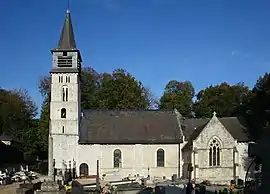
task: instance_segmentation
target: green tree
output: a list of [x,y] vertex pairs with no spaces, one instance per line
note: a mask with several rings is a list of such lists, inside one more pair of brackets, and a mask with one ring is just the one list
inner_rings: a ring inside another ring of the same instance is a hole
[[102,76],[101,74],[97,73],[94,69],[89,67],[86,67],[82,69],[81,76],[81,103],[82,109],[89,109],[98,108],[99,106],[99,104],[97,102],[97,98],[100,87]]
[[32,132],[36,129],[35,121],[35,117],[37,113],[37,108],[35,104],[31,98],[25,90],[6,90],[0,89],[0,120],[2,124],[1,133],[4,133],[12,137],[17,141],[21,143],[22,147],[21,148],[25,153],[30,150],[31,152],[34,145],[31,143],[35,141],[35,137],[32,136]]
[[239,113],[239,109],[241,104],[249,93],[249,89],[243,83],[239,83],[235,85],[230,85],[226,83],[222,83],[219,85],[214,86],[206,87],[208,88],[202,90],[196,95],[197,99],[194,105],[194,111],[197,118],[207,118],[211,117],[213,112],[217,112],[218,116],[221,117],[228,117],[237,116]]
[[141,82],[137,80],[129,73],[122,69],[116,69],[112,74],[104,73],[102,76],[98,93],[97,102],[99,108],[116,109],[145,109],[151,107],[151,101],[150,97],[151,97],[149,90],[144,87]]
[[249,132],[251,136],[252,139],[255,140],[259,139],[265,132],[269,132],[270,126],[270,74],[266,73],[265,75],[260,77],[252,90],[245,100],[241,107],[241,114],[245,121],[248,126]]
[[172,109],[176,108],[184,117],[192,117],[192,113],[193,99],[195,92],[191,82],[189,81],[181,82],[175,81],[177,80],[172,80],[165,86],[165,90],[160,100],[160,103],[159,108],[162,109]]

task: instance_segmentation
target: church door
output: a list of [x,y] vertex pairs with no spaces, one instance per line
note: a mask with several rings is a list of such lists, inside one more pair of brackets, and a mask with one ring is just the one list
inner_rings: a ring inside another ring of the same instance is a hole
[[82,163],[80,166],[80,175],[81,177],[85,177],[89,175],[89,169],[87,164],[86,163]]

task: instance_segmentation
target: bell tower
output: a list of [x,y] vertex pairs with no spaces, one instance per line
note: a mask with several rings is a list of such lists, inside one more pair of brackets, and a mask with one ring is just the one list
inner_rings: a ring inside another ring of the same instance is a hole
[[[50,72],[51,76],[51,88],[50,111],[50,136],[51,142],[49,146],[49,152],[53,152],[50,157],[54,161],[54,168],[61,170],[72,161],[76,158],[76,148],[78,144],[79,134],[79,125],[81,114],[80,76],[82,57],[76,46],[70,11],[67,10],[58,45],[58,47],[52,50],[53,62],[52,68]],[[51,170],[53,167],[48,166]]]

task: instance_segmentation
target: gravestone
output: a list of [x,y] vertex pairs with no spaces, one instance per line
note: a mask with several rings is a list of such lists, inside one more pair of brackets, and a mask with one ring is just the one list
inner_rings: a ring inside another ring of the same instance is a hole
[[36,190],[36,194],[63,194],[66,192],[64,191],[59,191],[59,185],[53,181],[47,180],[48,181],[44,181],[41,185],[41,190],[37,191]]

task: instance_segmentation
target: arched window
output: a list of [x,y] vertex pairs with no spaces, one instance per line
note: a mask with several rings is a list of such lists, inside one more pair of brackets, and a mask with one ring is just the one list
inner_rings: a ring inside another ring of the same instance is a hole
[[66,110],[67,109],[63,108],[61,110],[61,118],[66,118]]
[[85,163],[81,163],[83,164],[80,164],[79,168],[79,172],[81,177],[85,177],[89,175],[89,169],[87,164]]
[[117,150],[114,150],[113,155],[113,164],[114,168],[121,168],[122,161],[121,152],[119,149],[115,149]]
[[164,167],[165,165],[165,153],[163,149],[158,149],[157,152],[157,167]]
[[59,83],[63,83],[63,76],[59,76]]
[[70,76],[66,76],[66,83],[70,83]]
[[210,143],[209,148],[209,166],[220,166],[220,144],[218,140],[217,139],[213,139]]
[[67,86],[63,86],[62,91],[62,100],[64,101],[68,101],[68,87]]

